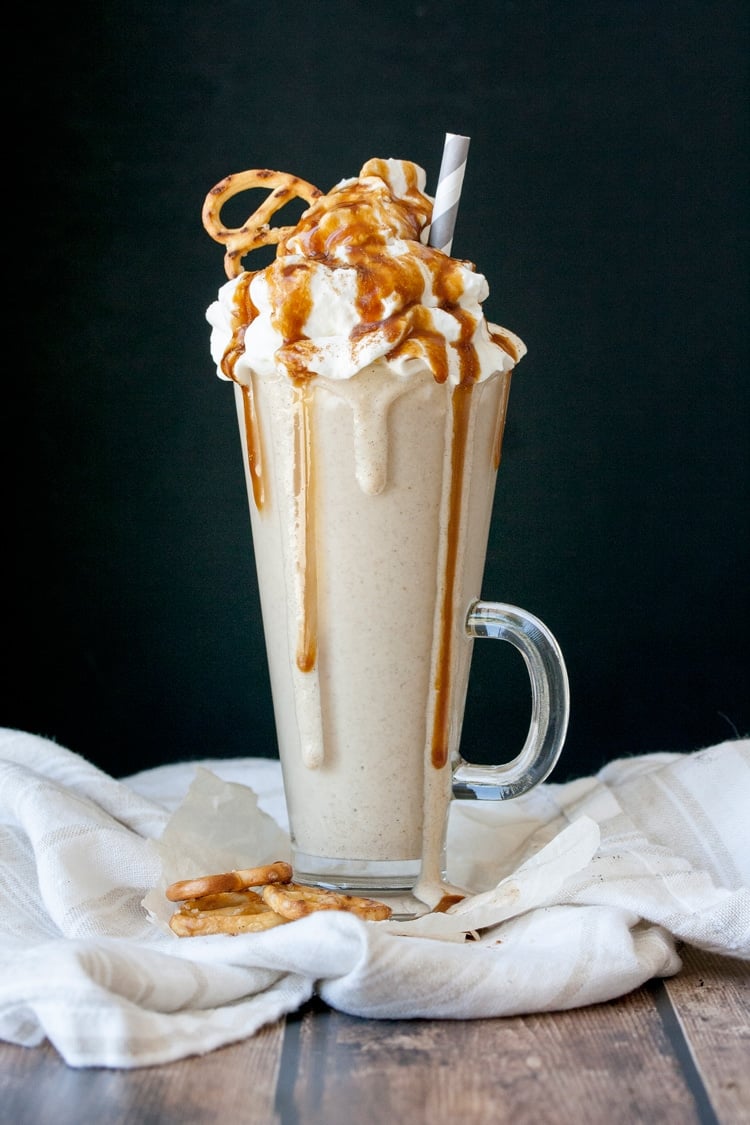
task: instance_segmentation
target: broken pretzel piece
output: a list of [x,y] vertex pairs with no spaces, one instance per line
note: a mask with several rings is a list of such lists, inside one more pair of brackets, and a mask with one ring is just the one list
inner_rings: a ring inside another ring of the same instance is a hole
[[[338,910],[350,912],[370,922],[391,918],[392,908],[376,900],[292,882],[293,868],[282,860],[271,864],[175,882],[166,887],[166,898],[181,905],[171,917],[169,924],[174,933],[181,937],[215,934],[234,934],[263,931],[322,910]],[[250,888],[258,887],[260,894]]]
[[263,931],[285,923],[286,919],[272,910],[257,893],[251,890],[238,892],[227,892],[208,895],[185,901],[172,916],[169,923],[171,928],[179,937],[212,935],[220,933],[234,935],[242,933]]
[[266,904],[289,921],[293,921],[320,910],[337,910],[351,912],[364,919],[372,921],[384,920],[391,917],[392,911],[390,907],[373,899],[350,895],[300,884],[290,883],[284,885],[266,885],[261,892]]
[[241,891],[253,887],[276,883],[289,883],[293,874],[291,865],[283,861],[277,861],[271,864],[175,882],[167,887],[165,893],[168,900],[177,902],[227,892]]

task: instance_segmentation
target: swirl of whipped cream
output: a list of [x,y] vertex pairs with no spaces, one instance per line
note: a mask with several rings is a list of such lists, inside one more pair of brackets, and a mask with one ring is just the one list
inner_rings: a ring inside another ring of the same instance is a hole
[[244,273],[224,284],[206,314],[211,327],[211,351],[219,376],[248,384],[252,371],[263,376],[279,369],[296,382],[317,376],[346,381],[379,359],[396,375],[403,378],[428,369],[437,381],[456,385],[480,381],[499,371],[509,371],[526,352],[525,345],[515,334],[487,322],[480,306],[490,292],[485,277],[469,262],[455,259],[427,245],[433,200],[424,192],[425,172],[408,161],[373,159],[365,164],[358,177],[344,180],[313,202],[278,248],[275,260],[264,269]]

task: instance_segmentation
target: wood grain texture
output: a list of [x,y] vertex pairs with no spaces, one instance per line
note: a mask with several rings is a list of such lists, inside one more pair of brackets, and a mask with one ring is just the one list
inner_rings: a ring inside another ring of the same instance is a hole
[[705,953],[687,947],[681,951],[684,969],[678,976],[666,982],[665,987],[697,1070],[705,1087],[721,1125],[747,1125],[750,1120],[750,963]]
[[133,1125],[215,1125],[219,1122],[240,1122],[244,1125],[266,1125],[275,1121],[274,1104],[284,1032],[283,1019],[260,1030],[256,1035],[237,1044],[172,1063],[136,1070],[70,1069],[48,1043],[33,1049],[0,1044],[0,1122],[6,1125]]
[[561,1120],[593,1125],[629,1125],[641,1121],[659,1121],[669,1125],[687,1125],[702,1120],[664,1031],[652,994],[642,989],[619,1001],[570,1012],[512,1018],[469,1021],[363,1021],[335,1012],[322,1012],[312,1004],[298,1021],[296,1046],[291,1049],[289,1020],[277,1105],[285,1124],[325,1125],[345,1119],[355,1105],[358,1125],[395,1120],[433,1123],[454,1121],[525,1125],[560,1125]]

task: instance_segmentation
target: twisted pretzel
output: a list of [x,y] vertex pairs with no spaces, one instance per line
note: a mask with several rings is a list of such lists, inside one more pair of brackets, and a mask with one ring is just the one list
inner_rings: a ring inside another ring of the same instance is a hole
[[[266,169],[257,169],[229,175],[213,187],[206,197],[202,212],[203,226],[214,240],[225,245],[227,249],[224,260],[226,276],[232,279],[242,272],[241,258],[252,250],[264,245],[277,244],[294,230],[293,226],[270,228],[270,218],[285,204],[295,198],[302,198],[309,204],[323,194],[321,190],[293,175]],[[228,228],[220,221],[220,212],[225,202],[240,192],[255,187],[265,187],[274,189],[240,228]]]
[[266,865],[176,882],[166,888],[165,895],[171,901],[177,901],[202,898],[208,895],[215,895],[220,893],[241,891],[251,887],[280,882],[290,882],[293,874],[291,866],[282,860]]

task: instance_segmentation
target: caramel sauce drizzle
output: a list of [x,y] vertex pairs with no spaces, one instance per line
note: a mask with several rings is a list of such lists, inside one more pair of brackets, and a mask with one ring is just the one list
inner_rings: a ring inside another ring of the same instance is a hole
[[499,469],[502,453],[502,448],[506,414],[511,382],[511,372],[505,374],[503,393],[499,404],[496,422],[496,426],[492,451],[492,461],[495,472]]
[[465,895],[454,893],[445,893],[432,909],[432,913],[446,913],[451,907],[464,900]]
[[254,398],[252,384],[241,385],[246,438],[248,467],[254,501],[257,510],[261,511],[266,502],[266,484],[263,471],[262,444]]
[[236,382],[241,389],[242,396],[248,467],[254,502],[257,510],[261,511],[267,500],[261,432],[251,383],[240,383],[235,376],[235,364],[244,351],[244,338],[246,329],[258,313],[249,293],[249,286],[255,274],[249,273],[242,276],[234,294],[233,327],[232,339],[221,360],[221,370],[226,377]]
[[[431,763],[438,771],[448,763],[451,707],[453,627],[464,476],[472,390],[481,372],[472,340],[477,320],[458,305],[462,293],[461,264],[420,242],[420,235],[431,216],[431,202],[418,189],[415,168],[405,162],[406,199],[396,199],[386,185],[390,175],[386,161],[373,160],[364,166],[359,180],[339,187],[312,203],[290,235],[279,243],[276,260],[263,271],[269,286],[273,324],[283,340],[274,357],[297,388],[294,419],[295,453],[294,497],[301,531],[297,564],[301,591],[296,665],[303,673],[314,670],[317,652],[317,594],[312,397],[309,384],[315,373],[310,363],[316,347],[303,331],[312,309],[312,273],[316,264],[355,269],[357,276],[357,311],[361,322],[350,334],[355,356],[371,331],[378,331],[392,344],[387,360],[417,357],[427,363],[437,383],[445,383],[449,374],[449,347],[454,348],[459,360],[459,380],[452,393],[452,438],[446,557],[434,686],[435,703],[431,744]],[[258,314],[248,292],[254,273],[242,274],[235,292],[233,337],[221,363],[223,374],[235,380],[234,368],[243,351],[245,330]],[[260,510],[267,499],[264,481],[261,433],[251,387],[242,383],[249,465],[255,505]],[[421,305],[427,272],[431,276],[435,303],[455,317],[460,327],[459,339],[450,344],[431,325],[429,311]],[[411,241],[410,254],[398,257],[387,252],[387,242],[393,236]],[[502,333],[492,333],[493,341],[517,360],[514,343]],[[501,410],[493,453],[495,465],[499,465],[502,430]],[[399,294],[399,311],[387,312],[393,293]],[[380,178],[362,182],[368,176]]]
[[469,399],[473,385],[459,384],[452,393],[453,424],[452,429],[451,472],[447,540],[443,596],[440,619],[440,632],[434,685],[435,701],[431,749],[431,762],[436,769],[442,769],[448,761],[450,725],[452,638],[452,628],[459,542],[461,507],[469,413]]
[[447,544],[437,657],[434,682],[435,700],[431,746],[431,761],[435,769],[441,770],[448,762],[449,750],[452,680],[453,623],[455,612],[455,591],[461,531],[461,517],[468,430],[470,417],[470,397],[479,375],[479,366],[476,352],[471,343],[474,327],[474,318],[457,308],[454,314],[459,318],[462,329],[461,336],[455,346],[459,352],[460,378],[452,394],[452,416],[451,473],[448,509]]
[[[505,374],[504,392],[499,404],[493,448],[492,458],[495,471],[499,469],[502,453],[502,448],[511,378],[511,371]],[[490,332],[491,340],[501,348],[516,362],[521,359],[515,342],[502,331]]]

